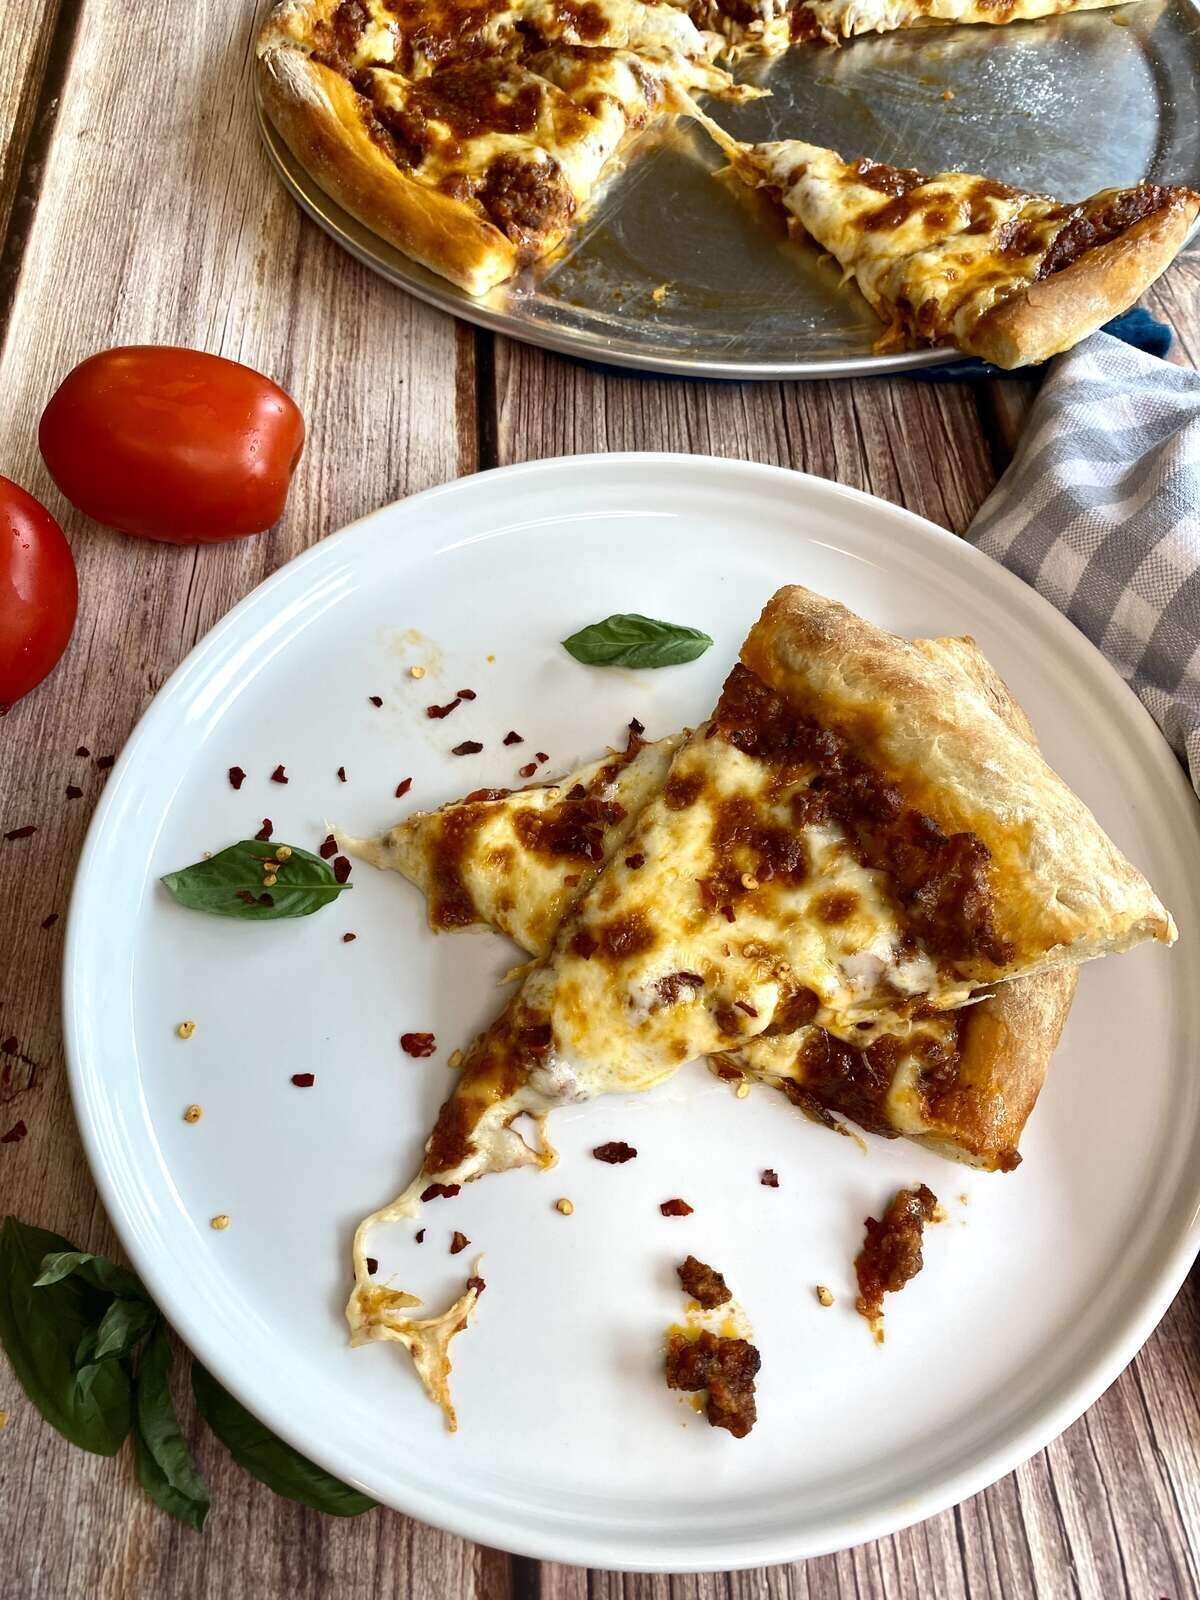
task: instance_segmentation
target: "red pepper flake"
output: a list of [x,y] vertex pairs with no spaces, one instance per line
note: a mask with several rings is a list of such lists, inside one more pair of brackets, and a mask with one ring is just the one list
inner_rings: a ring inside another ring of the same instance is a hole
[[421,1202],[427,1202],[437,1198],[453,1198],[461,1191],[461,1185],[456,1183],[446,1184],[434,1181],[420,1195]]
[[538,764],[545,764],[549,759],[548,753],[540,751],[535,752],[535,759]]
[[470,689],[457,689],[456,694],[457,698],[464,701],[474,701],[477,697],[476,692]]
[[311,1072],[292,1074],[290,1082],[298,1088],[307,1088],[313,1086],[315,1082],[315,1075]]
[[366,1256],[365,1263],[368,1274],[374,1276],[378,1271],[379,1263],[377,1258]]
[[111,769],[115,762],[115,755],[110,754],[96,758],[95,764],[98,769],[103,770]]
[[462,701],[460,696],[443,705],[432,704],[426,707],[426,716],[430,719],[440,720],[450,715]]
[[452,1236],[449,1251],[450,1255],[455,1255],[459,1253],[469,1245],[471,1241],[462,1233],[456,1230]]
[[372,695],[368,697],[370,702],[375,708],[379,708],[382,706],[383,702],[381,697],[377,695]]
[[342,942],[345,943],[354,942],[357,936],[354,932],[345,932],[342,937]]
[[625,865],[632,870],[639,870],[644,864],[646,859],[644,853],[638,852],[625,858]]
[[629,730],[634,736],[639,737],[645,733],[645,725],[635,717],[629,722]]
[[741,1000],[734,1002],[735,1007],[751,1018],[757,1018],[759,1013],[750,1003]]
[[25,825],[8,831],[4,834],[4,838],[9,841],[21,840],[32,836],[37,830],[36,825]]
[[75,752],[76,757],[86,758],[90,756],[90,752],[89,748],[83,745],[80,745]]
[[692,1214],[694,1209],[687,1202],[680,1198],[674,1198],[661,1203],[659,1208],[661,1213],[664,1217],[680,1217]]
[[610,1141],[593,1149],[592,1154],[595,1159],[608,1164],[622,1164],[636,1157],[638,1153],[636,1149],[623,1141]]
[[332,868],[335,879],[338,884],[346,883],[352,871],[352,865],[349,859],[343,855],[338,855],[333,859]]
[[289,780],[285,773],[285,768],[283,764],[279,764],[272,772],[270,776],[270,781],[279,784],[287,784]]
[[334,856],[338,853],[338,845],[335,836],[330,832],[325,838],[319,846],[319,854],[321,858],[327,860]]
[[246,775],[245,771],[239,766],[231,766],[228,770],[228,779],[230,784],[235,791],[240,789],[245,779]]
[[479,741],[467,740],[452,748],[451,753],[457,756],[464,756],[479,753],[483,750],[483,745]]
[[265,891],[258,896],[257,903],[264,906],[270,907],[275,904],[273,897],[269,892]]
[[395,797],[400,798],[404,797],[412,787],[413,779],[409,777],[400,782],[397,786],[395,792]]
[[483,1293],[486,1288],[486,1282],[480,1277],[476,1275],[472,1275],[466,1281],[466,1286],[468,1290],[474,1290],[477,1296]]
[[779,1180],[777,1172],[773,1169],[765,1169],[762,1173],[760,1179],[760,1184],[765,1187],[776,1189],[779,1187]]
[[344,784],[347,780],[345,766],[339,766],[337,773],[338,780]]
[[17,1055],[19,1051],[18,1039],[14,1034],[6,1038],[0,1045],[0,1051],[6,1054]]
[[735,921],[735,913],[732,904],[727,904],[721,907],[722,913],[727,921],[731,923]]
[[0,1144],[4,1144],[20,1142],[26,1137],[28,1130],[24,1120],[18,1120],[7,1132],[0,1137]]
[[69,800],[74,800],[82,797],[84,791],[76,785],[68,785],[65,790],[66,796]]
[[273,822],[268,818],[263,818],[260,831],[254,836],[256,841],[265,842],[270,840],[273,830]]
[[533,776],[536,771],[536,762],[531,762],[523,765],[519,769],[519,776],[526,778]]
[[417,1244],[423,1244],[426,1232],[426,1229],[423,1227],[418,1230],[415,1236],[415,1240]]
[[564,877],[563,882],[564,886],[569,887],[577,887],[581,880],[581,875],[577,874],[572,874]]
[[435,1052],[436,1046],[435,1035],[431,1033],[407,1032],[400,1035],[400,1044],[403,1051],[414,1058],[423,1058],[431,1056]]
[[53,926],[59,919],[59,914],[56,912],[52,912],[42,921],[41,926],[42,930],[47,930]]
[[502,742],[506,746],[511,746],[523,743],[523,736],[519,735],[515,730],[510,730],[504,737]]

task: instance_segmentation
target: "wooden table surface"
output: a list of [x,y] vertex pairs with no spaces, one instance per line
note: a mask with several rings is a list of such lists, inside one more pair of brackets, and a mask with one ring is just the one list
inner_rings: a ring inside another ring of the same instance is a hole
[[[0,832],[35,821],[33,837],[0,845],[0,1036],[17,1044],[0,1055],[0,1135],[22,1120],[28,1136],[0,1146],[0,1207],[102,1252],[116,1249],[75,1133],[65,1078],[58,1001],[64,910],[84,832],[105,777],[94,758],[118,751],[153,694],[198,639],[259,581],[322,535],[391,500],[491,465],[579,451],[662,448],[782,463],[869,490],[961,532],[1004,467],[1032,389],[1027,379],[979,386],[892,381],[744,385],[659,381],[592,369],[463,326],[390,288],[340,252],[284,197],[258,145],[248,89],[254,1],[7,0],[0,92],[0,470],[38,494],[65,523],[80,571],[80,613],[74,640],[55,676],[0,721]],[[389,1597],[540,1600],[782,1600],[786,1597],[1188,1597],[1200,1589],[1200,1277],[1195,1270],[1155,1335],[1107,1394],[1050,1448],[974,1500],[890,1539],[791,1567],[704,1577],[638,1577],[515,1560],[384,1511],[341,1522],[276,1498],[233,1464],[206,1432],[196,1440],[216,1506],[202,1537],[155,1511],[136,1486],[128,1450],[113,1462],[73,1450],[44,1424],[0,1363],[0,1405],[11,1417],[0,1437],[0,1593],[5,1597]],[[135,342],[179,343],[218,352],[270,373],[298,399],[310,438],[283,522],[263,536],[222,547],[172,548],[108,534],[73,513],[49,483],[34,442],[39,411],[62,375],[96,348]],[[1195,363],[1200,350],[1200,253],[1192,250],[1158,284],[1148,301],[1179,333],[1174,359]]]

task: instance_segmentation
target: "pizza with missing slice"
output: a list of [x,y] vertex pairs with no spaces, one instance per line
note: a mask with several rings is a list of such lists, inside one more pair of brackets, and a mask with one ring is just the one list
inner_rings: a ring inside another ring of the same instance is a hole
[[780,54],[798,43],[819,42],[835,46],[855,36],[937,25],[1002,25],[1060,15],[1066,12],[1112,8],[1119,0],[967,0],[757,0],[695,0],[689,8],[691,16],[704,27],[724,36],[733,54]]
[[[913,1016],[901,1027],[865,1042],[857,1026],[841,1037],[813,1024],[757,1038],[710,1058],[714,1071],[728,1079],[755,1078],[782,1090],[811,1118],[837,1128],[846,1116],[874,1134],[911,1137],[943,1155],[989,1170],[1011,1170],[1019,1163],[1018,1141],[1040,1090],[1074,993],[1077,971],[1067,968],[1014,982],[959,1010]],[[565,913],[608,859],[623,846],[640,811],[663,783],[680,736],[645,744],[635,729],[626,750],[590,764],[556,783],[517,791],[480,791],[431,813],[418,812],[375,840],[341,840],[362,859],[404,875],[425,893],[430,928],[438,932],[485,924],[505,933],[533,957],[544,956]],[[971,640],[914,641],[915,647],[964,675],[1014,731],[1033,744],[1033,731],[1001,681]]]

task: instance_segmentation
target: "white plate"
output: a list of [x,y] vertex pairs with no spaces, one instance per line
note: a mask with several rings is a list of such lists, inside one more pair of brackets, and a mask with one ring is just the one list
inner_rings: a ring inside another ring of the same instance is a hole
[[[598,1567],[725,1568],[805,1557],[887,1533],[977,1491],[1049,1441],[1110,1383],[1163,1313],[1196,1249],[1200,1188],[1195,941],[1200,930],[1200,838],[1192,793],[1149,719],[1088,642],[1030,589],[942,530],[854,491],[778,469],[692,457],[626,455],[540,462],[464,480],[380,511],[289,564],[215,627],[160,693],[122,754],[93,823],[72,901],[64,1001],[76,1113],[102,1196],[131,1258],[172,1323],[221,1380],[283,1437],[384,1502],[493,1546]],[[768,594],[796,579],[908,634],[973,633],[1029,711],[1050,758],[1172,904],[1183,940],[1089,968],[1016,1175],[975,1175],[901,1142],[870,1141],[869,1155],[813,1126],[767,1089],[742,1102],[697,1065],[648,1096],[606,1100],[555,1116],[558,1170],[493,1177],[427,1209],[423,1247],[406,1224],[376,1237],[382,1275],[443,1304],[482,1249],[488,1286],[476,1326],[453,1346],[460,1433],[449,1437],[398,1350],[346,1348],[342,1318],[352,1224],[408,1179],[449,1078],[444,1061],[501,1002],[493,981],[515,958],[499,936],[429,936],[418,894],[397,877],[357,868],[352,895],[310,919],[262,927],[184,912],[157,885],[157,876],[274,820],[276,840],[315,845],[329,816],[360,833],[481,784],[505,784],[537,748],[560,770],[617,739],[633,714],[656,736],[705,714],[745,632]],[[690,1249],[724,1270],[751,1317],[763,1356],[758,1427],[741,1443],[713,1430],[661,1382],[660,1338],[683,1306],[672,1267]],[[882,1351],[853,1311],[852,1264],[865,1215],[917,1178],[932,1185],[951,1215],[928,1239],[926,1271],[889,1307]],[[568,660],[556,642],[587,621],[628,608],[706,628],[717,647],[689,667],[644,674],[589,671]],[[638,1161],[611,1169],[585,1153],[610,1137],[635,1143]],[[401,1030],[434,1030],[438,1056],[418,1063],[397,1048]],[[440,723],[422,711],[466,685],[479,697]],[[679,1194],[696,1207],[688,1220],[661,1219],[657,1202]],[[475,759],[445,754],[471,735],[487,745]],[[472,1251],[449,1257],[450,1229],[469,1234]],[[233,763],[250,774],[239,794],[225,780]],[[817,1306],[816,1282],[835,1290],[835,1308]],[[309,1069],[317,1086],[297,1091],[288,1077]],[[199,1024],[187,1043],[173,1033],[183,1017]],[[757,1182],[766,1165],[781,1175],[775,1192]],[[283,761],[290,785],[267,781]]]

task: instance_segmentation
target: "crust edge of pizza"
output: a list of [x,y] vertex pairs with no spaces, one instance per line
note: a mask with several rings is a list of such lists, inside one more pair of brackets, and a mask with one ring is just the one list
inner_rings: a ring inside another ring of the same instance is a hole
[[385,241],[476,297],[516,273],[520,264],[517,249],[500,230],[459,201],[408,178],[373,144],[362,122],[351,86],[334,71],[311,59],[301,47],[281,43],[274,29],[259,36],[258,75],[263,103],[271,121],[301,165],[330,197]]
[[1187,189],[1175,189],[1166,203],[1117,237],[1093,248],[1070,266],[1014,294],[984,314],[960,344],[960,348],[1005,369],[1037,364],[1070,348],[1112,318],[1127,310],[1167,267],[1183,245],[1200,211],[1200,196]]

